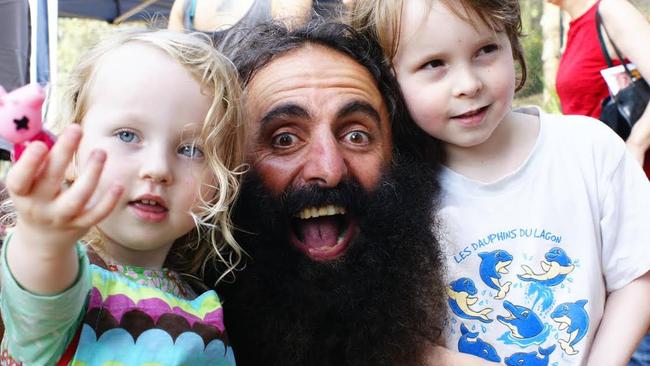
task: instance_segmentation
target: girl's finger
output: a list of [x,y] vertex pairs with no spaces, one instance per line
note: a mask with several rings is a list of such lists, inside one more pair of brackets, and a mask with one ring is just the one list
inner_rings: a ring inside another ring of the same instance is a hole
[[51,149],[47,159],[47,164],[42,174],[38,184],[34,188],[35,192],[40,195],[48,197],[52,197],[58,193],[65,174],[65,170],[70,163],[80,141],[82,133],[79,125],[71,125],[65,129],[63,133]]
[[9,193],[15,196],[22,196],[30,193],[35,180],[39,172],[47,154],[48,149],[44,143],[39,141],[28,144],[21,157],[10,170],[6,178],[6,186]]
[[63,223],[74,218],[83,213],[84,209],[97,189],[100,175],[101,175],[106,157],[106,153],[100,150],[96,150],[91,153],[85,168],[75,181],[70,188],[62,192],[56,200],[56,205],[55,210]]
[[114,183],[96,204],[88,208],[86,212],[79,216],[74,220],[74,224],[79,227],[90,227],[97,224],[109,215],[116,206],[124,190],[123,186]]

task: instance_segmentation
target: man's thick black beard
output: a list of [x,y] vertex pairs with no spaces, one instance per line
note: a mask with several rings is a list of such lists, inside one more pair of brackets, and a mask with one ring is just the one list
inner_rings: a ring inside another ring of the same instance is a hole
[[[383,177],[376,190],[368,193],[356,182],[349,180],[336,189],[319,193],[320,189],[285,193],[278,197],[268,192],[253,171],[248,174],[234,215],[235,226],[243,230],[236,238],[251,258],[232,284],[222,284],[218,290],[223,299],[226,327],[239,366],[280,365],[284,366],[301,365],[423,365],[425,354],[443,341],[441,337],[446,312],[442,257],[432,218],[438,190],[434,170],[425,163],[398,161]],[[358,222],[359,232],[342,258],[328,262],[315,262],[303,255],[289,241],[289,225],[293,212],[314,205],[331,203],[344,205]]]

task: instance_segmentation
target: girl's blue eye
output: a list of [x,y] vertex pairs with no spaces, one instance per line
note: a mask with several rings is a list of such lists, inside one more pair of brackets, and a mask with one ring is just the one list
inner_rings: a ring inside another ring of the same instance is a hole
[[197,146],[192,144],[190,145],[184,145],[180,146],[177,152],[179,154],[187,157],[194,158],[199,158],[203,157],[203,153],[202,150]]
[[121,130],[123,131],[118,131],[117,134],[118,138],[123,142],[128,143],[134,142],[137,138],[136,134],[131,131],[125,130]]

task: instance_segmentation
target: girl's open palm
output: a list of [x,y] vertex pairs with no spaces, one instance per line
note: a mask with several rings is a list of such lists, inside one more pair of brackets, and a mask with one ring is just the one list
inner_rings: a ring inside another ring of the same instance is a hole
[[[92,226],[98,223],[109,214],[116,205],[123,189],[120,185],[114,184],[105,192],[96,192],[106,156],[105,152],[97,150],[93,152],[84,168],[67,190],[63,188],[65,173],[79,144],[82,133],[79,125],[72,125],[65,130],[50,151],[40,142],[31,142],[8,174],[6,181],[7,190],[15,206],[17,221],[6,248],[6,257],[9,268],[18,283],[28,291],[44,295],[60,293],[69,287],[77,278],[79,267],[75,244]],[[90,202],[93,196],[100,197],[95,204]]]
[[[29,145],[19,160],[12,168],[7,176],[6,185],[15,206],[17,217],[16,231],[21,231],[22,239],[37,240],[52,250],[63,249],[59,246],[70,247],[90,229],[108,215],[115,206],[123,190],[121,186],[115,184],[101,195],[95,195],[106,156],[104,151],[97,150],[92,153],[84,169],[67,189],[63,189],[64,180],[66,169],[71,162],[80,141],[82,133],[79,125],[73,125],[67,128],[49,152],[44,144],[36,142]],[[96,202],[89,202],[93,196],[100,197]]]

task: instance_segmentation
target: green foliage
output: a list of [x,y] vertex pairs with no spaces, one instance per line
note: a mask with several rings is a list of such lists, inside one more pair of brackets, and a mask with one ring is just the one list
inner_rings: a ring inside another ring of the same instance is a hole
[[543,105],[543,109],[548,113],[561,114],[561,106],[559,100],[559,98],[555,89],[551,89],[553,90],[549,90],[550,97],[548,101]]
[[650,17],[650,0],[632,0],[631,2],[643,13],[649,17]]
[[90,19],[72,18],[58,18],[58,33],[57,37],[58,45],[57,49],[58,73],[59,80],[64,80],[77,62],[80,56],[86,51],[91,48],[104,37],[121,29],[134,28],[144,28],[143,24],[136,22],[124,23],[118,26],[110,24],[104,21]]
[[543,41],[540,20],[544,4],[540,1],[530,0],[522,0],[520,3],[522,10],[522,16],[523,28],[525,36],[521,39],[527,66],[527,81],[523,88],[518,92],[517,97],[522,98],[542,93],[544,89],[544,80],[542,54],[543,52]]

